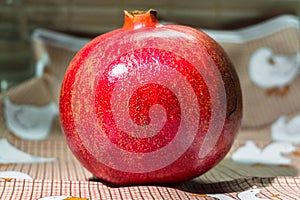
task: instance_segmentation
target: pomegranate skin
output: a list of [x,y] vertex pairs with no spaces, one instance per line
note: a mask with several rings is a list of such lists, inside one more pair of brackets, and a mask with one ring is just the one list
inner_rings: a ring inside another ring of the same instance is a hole
[[214,40],[204,33],[190,27],[178,25],[162,25],[156,20],[156,11],[150,10],[146,12],[125,12],[125,21],[123,27],[114,31],[96,37],[78,52],[69,65],[62,84],[60,98],[60,118],[63,132],[70,149],[83,166],[102,181],[117,185],[156,184],[174,184],[194,178],[208,171],[223,159],[230,149],[240,126],[242,115],[242,101],[240,84],[234,68],[230,60],[224,51]]

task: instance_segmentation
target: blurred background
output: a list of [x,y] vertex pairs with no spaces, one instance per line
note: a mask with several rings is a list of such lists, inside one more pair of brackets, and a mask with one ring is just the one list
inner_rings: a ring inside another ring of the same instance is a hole
[[0,0],[0,92],[6,90],[10,87],[34,75],[34,60],[30,40],[32,32],[38,28],[44,28],[78,36],[92,38],[98,35],[121,27],[123,23],[123,10],[147,10],[151,8],[158,10],[160,20],[173,22],[200,28],[229,30],[247,26],[282,14],[292,14],[300,17],[300,0],[191,0],[149,0],[147,1],[139,0],[34,0]]

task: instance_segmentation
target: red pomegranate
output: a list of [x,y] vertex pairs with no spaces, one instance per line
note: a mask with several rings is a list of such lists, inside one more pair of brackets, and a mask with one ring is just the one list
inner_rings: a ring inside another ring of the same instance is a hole
[[158,22],[155,9],[145,12],[137,11],[129,12],[125,11],[125,20],[123,28],[98,36],[81,49],[73,59],[67,70],[62,84],[60,100],[60,117],[63,131],[68,144],[71,150],[84,167],[101,180],[118,185],[178,183],[198,176],[209,170],[225,157],[231,147],[240,126],[242,114],[242,102],[240,84],[236,73],[228,57],[220,46],[211,38],[203,32],[186,26],[176,25],[163,25]]

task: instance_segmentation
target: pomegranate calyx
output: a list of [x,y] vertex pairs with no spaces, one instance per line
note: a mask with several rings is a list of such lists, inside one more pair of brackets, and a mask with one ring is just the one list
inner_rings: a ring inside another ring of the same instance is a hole
[[138,11],[140,10],[128,11],[124,10],[124,22],[123,29],[126,30],[131,30],[140,28],[151,27],[155,27],[160,24],[157,18],[157,11],[153,9],[149,9],[148,11]]

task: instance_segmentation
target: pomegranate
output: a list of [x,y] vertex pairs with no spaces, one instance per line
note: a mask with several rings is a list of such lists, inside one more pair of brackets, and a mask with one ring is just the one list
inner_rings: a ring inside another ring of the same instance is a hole
[[68,146],[84,167],[101,180],[112,184],[121,185],[146,184],[172,184],[191,179],[205,173],[225,157],[231,147],[240,126],[242,114],[242,105],[241,90],[238,78],[233,65],[224,51],[214,40],[204,33],[191,27],[176,25],[161,25],[157,19],[157,13],[154,9],[145,12],[139,11],[125,12],[125,19],[123,27],[96,37],[78,52],[69,65],[63,81],[60,96],[60,116],[62,127]]

